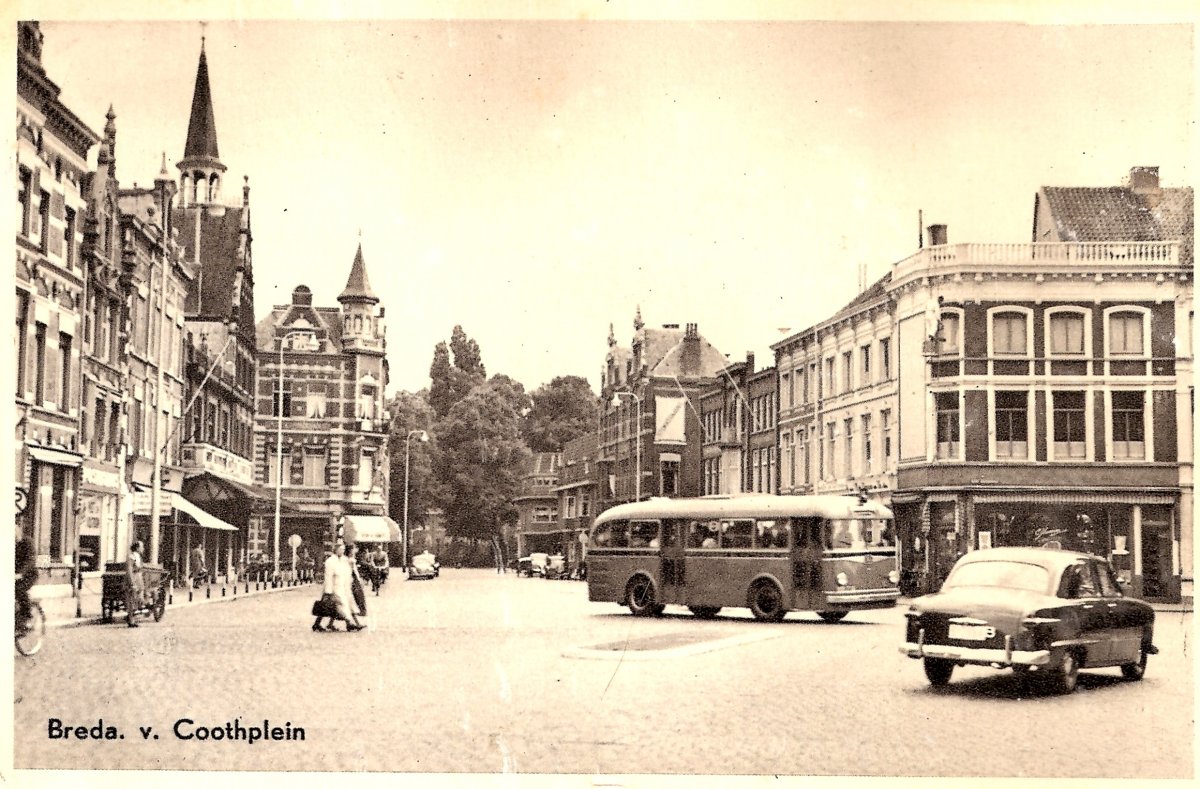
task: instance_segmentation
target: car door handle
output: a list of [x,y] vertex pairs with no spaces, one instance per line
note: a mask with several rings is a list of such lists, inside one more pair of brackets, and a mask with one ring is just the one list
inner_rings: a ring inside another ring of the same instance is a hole
[[1081,606],[1081,608],[1086,609],[1091,609],[1095,607],[1093,604],[1085,604]]
[[1117,607],[1117,604],[1115,603],[1108,603],[1106,607],[1113,608]]

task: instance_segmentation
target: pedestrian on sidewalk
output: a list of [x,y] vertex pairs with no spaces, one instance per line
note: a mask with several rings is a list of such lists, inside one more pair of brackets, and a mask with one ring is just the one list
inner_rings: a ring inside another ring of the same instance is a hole
[[144,549],[142,541],[136,541],[131,544],[126,563],[126,583],[125,587],[126,597],[127,624],[130,628],[139,626],[136,619],[138,610],[142,607],[144,594],[143,562],[142,555]]
[[198,543],[191,552],[191,566],[192,582],[193,588],[197,588],[204,582],[207,572],[206,570],[204,549],[202,543]]
[[348,549],[349,553],[348,556],[350,568],[351,588],[352,595],[358,610],[358,615],[363,616],[367,616],[367,608],[363,582],[359,569],[357,545],[351,544]]

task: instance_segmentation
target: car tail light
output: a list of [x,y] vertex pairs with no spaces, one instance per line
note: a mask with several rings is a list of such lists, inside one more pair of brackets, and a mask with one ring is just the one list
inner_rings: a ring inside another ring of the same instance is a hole
[[839,586],[846,586],[849,581],[848,577],[845,572],[839,572],[836,577],[836,581]]
[[888,581],[894,584],[897,584],[899,580],[899,573],[895,570],[891,570],[888,574]]

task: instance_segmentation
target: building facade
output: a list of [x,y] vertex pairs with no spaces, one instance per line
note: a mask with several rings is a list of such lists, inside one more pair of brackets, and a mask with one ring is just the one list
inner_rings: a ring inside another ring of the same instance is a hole
[[685,497],[702,495],[702,435],[700,419],[700,397],[729,361],[700,334],[694,322],[681,329],[678,324],[666,324],[660,329],[646,328],[639,310],[634,321],[634,335],[628,348],[620,347],[611,328],[601,386],[601,431],[599,458],[607,484],[601,487],[605,506],[655,496]]
[[[1109,557],[1136,597],[1177,602],[1190,572],[1190,487],[1190,448],[1181,436],[1191,434],[1190,404],[1179,406],[1191,393],[1190,339],[1191,293],[1191,189],[1159,198],[1186,206],[1187,223],[1174,226],[1146,203],[1135,187],[1099,190],[1042,188],[1035,211],[1034,238],[1033,244],[948,244],[946,238],[894,265],[889,291],[894,299],[899,366],[899,456],[894,505],[906,563],[918,591],[935,588],[961,554],[977,548],[1006,545],[1056,545]],[[1185,540],[1189,570],[1182,569]]]
[[[345,288],[338,297],[341,307],[315,307],[311,291],[303,284],[294,290],[290,304],[278,305],[257,325],[257,379],[254,447],[256,481],[292,509],[280,513],[281,560],[289,566],[288,538],[295,534],[314,555],[335,539],[340,525],[346,542],[399,541],[399,527],[387,514],[389,467],[387,443],[390,418],[383,408],[387,373],[384,312],[370,286],[360,244]],[[250,535],[250,552],[273,556],[276,536],[272,518],[257,519]]]
[[897,401],[897,372],[893,347],[893,305],[887,290],[890,274],[875,283],[831,317],[772,346],[778,371],[779,431],[779,492],[787,494],[835,494],[864,492],[888,506],[896,477],[894,430]]
[[[17,183],[16,228],[16,284],[14,370],[16,424],[15,457],[18,520],[36,550],[41,596],[72,595],[78,546],[77,513],[83,476],[84,444],[80,433],[82,364],[86,271],[81,248],[88,203],[84,188],[88,151],[101,139],[59,100],[60,89],[47,75],[41,63],[43,36],[36,21],[17,24],[17,106],[15,168]],[[105,477],[102,484],[106,489],[111,480]]]
[[517,512],[517,516],[513,531],[515,537],[517,557],[524,557],[535,551],[553,554],[561,551],[564,541],[564,534],[559,519],[559,499],[557,488],[564,455],[559,452],[538,452],[531,455],[521,475],[519,492],[512,500]]
[[746,492],[778,493],[777,378],[774,367],[756,371],[754,353],[747,353],[745,361],[728,365],[719,372],[714,380],[699,396],[701,451],[701,491],[704,495],[731,494]]
[[170,552],[182,572],[190,572],[190,550],[182,550],[185,545],[203,544],[210,569],[221,574],[251,558],[251,534],[256,524],[271,517],[274,503],[269,493],[254,485],[254,397],[256,352],[250,188],[244,179],[240,201],[228,204],[223,197],[225,165],[220,158],[206,53],[201,45],[184,153],[177,165],[180,187],[170,218],[195,273],[183,307],[186,342],[183,347],[186,397],[185,432],[178,459],[185,472],[181,493],[186,506],[198,507],[203,514],[191,513]]

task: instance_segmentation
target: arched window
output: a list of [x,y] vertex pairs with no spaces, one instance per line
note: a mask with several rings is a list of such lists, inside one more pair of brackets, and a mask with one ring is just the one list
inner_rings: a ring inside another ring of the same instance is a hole
[[1064,306],[1046,310],[1046,331],[1044,355],[1050,360],[1050,373],[1055,374],[1079,375],[1088,373],[1091,353],[1091,312],[1083,308]]

